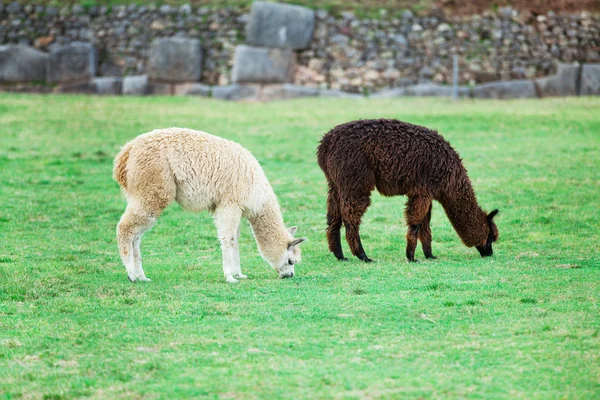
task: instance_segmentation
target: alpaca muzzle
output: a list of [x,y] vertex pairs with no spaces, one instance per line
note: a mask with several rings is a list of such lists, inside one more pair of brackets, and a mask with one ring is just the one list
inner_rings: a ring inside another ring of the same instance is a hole
[[282,279],[291,278],[294,276],[294,272],[287,272],[289,273],[284,273],[280,274],[280,278]]
[[491,243],[489,244],[484,245],[486,246],[478,246],[476,247],[482,257],[488,257],[493,255],[493,251]]

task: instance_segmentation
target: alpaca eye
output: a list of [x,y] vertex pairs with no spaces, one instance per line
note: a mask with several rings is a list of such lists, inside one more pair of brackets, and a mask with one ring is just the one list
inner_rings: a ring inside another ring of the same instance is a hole
[[288,265],[294,265],[294,261],[290,260],[288,260]]

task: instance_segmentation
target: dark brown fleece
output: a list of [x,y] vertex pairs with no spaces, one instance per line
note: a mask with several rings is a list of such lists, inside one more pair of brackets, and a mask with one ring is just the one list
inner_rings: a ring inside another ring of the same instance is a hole
[[466,171],[458,154],[442,136],[427,128],[395,120],[380,119],[376,120],[359,120],[336,126],[323,137],[317,151],[318,162],[328,181],[329,189],[327,204],[328,210],[328,223],[327,236],[330,249],[339,259],[343,259],[340,235],[340,228],[343,222],[346,229],[346,238],[353,254],[365,261],[370,261],[363,249],[359,234],[361,219],[370,204],[370,193],[375,187],[383,196],[408,195],[405,214],[408,227],[407,240],[407,258],[413,262],[417,238],[421,241],[426,258],[432,258],[430,222],[432,199],[440,202],[463,243],[469,247],[485,247],[497,238],[497,229],[493,222],[479,206]]

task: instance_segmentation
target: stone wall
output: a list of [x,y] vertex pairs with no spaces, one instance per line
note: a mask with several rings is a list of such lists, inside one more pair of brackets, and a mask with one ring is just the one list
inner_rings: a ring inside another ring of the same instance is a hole
[[[567,15],[548,14],[535,16],[507,8],[468,17],[446,17],[436,12],[418,16],[409,11],[396,15],[381,14],[377,19],[361,19],[347,12],[335,17],[322,10],[314,12],[302,7],[255,2],[251,10],[226,8],[218,9],[163,6],[72,7],[60,9],[50,6],[0,4],[0,44],[21,46],[0,46],[0,81],[14,89],[26,78],[51,85],[37,85],[38,90],[58,89],[64,91],[114,92],[136,94],[198,94],[239,98],[240,84],[246,85],[242,92],[269,97],[277,93],[294,97],[299,93],[310,94],[345,93],[370,94],[377,92],[379,96],[448,94],[453,54],[459,54],[460,76],[461,95],[503,97],[519,92],[519,97],[564,94],[565,90],[556,79],[574,81],[570,94],[582,93],[587,77],[594,77],[595,65],[581,66],[600,62],[600,18],[586,13]],[[498,80],[513,80],[510,90],[490,90]],[[259,86],[270,83],[285,84],[265,91]],[[304,86],[296,90],[290,84]],[[19,62],[15,63],[15,54],[19,54]]]

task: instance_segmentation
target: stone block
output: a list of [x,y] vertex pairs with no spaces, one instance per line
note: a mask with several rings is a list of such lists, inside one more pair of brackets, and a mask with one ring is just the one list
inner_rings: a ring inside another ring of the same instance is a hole
[[562,96],[577,96],[577,82],[580,66],[576,64],[567,64],[559,63],[557,67],[557,74],[550,76],[536,79],[536,84],[541,97]]
[[92,84],[95,89],[95,93],[102,95],[120,95],[122,91],[122,81],[123,81],[121,77],[100,77],[92,79]]
[[96,94],[95,86],[90,82],[84,82],[82,83],[67,83],[59,85],[54,88],[53,92],[58,93],[86,94]]
[[225,100],[231,100],[235,101],[240,100],[258,100],[259,89],[260,89],[258,85],[244,85],[232,84],[234,85],[222,86],[216,86],[212,88],[212,97],[216,99]]
[[322,97],[346,98],[357,99],[364,99],[365,97],[366,96],[360,94],[354,93],[350,93],[339,90],[327,89],[323,89],[319,91],[319,96]]
[[202,69],[202,53],[200,40],[197,39],[178,37],[163,38],[155,39],[150,46],[148,62],[148,74],[151,80],[155,80],[169,82],[195,82],[200,80]]
[[36,81],[41,81],[46,79],[46,64],[48,55],[33,48],[21,45],[6,45],[0,47],[0,83],[12,83]]
[[94,46],[90,43],[76,42],[66,45],[56,45],[47,60],[46,73],[46,80],[53,83],[56,82],[60,83],[65,82],[79,81],[86,79],[92,79],[96,74],[96,54]]
[[255,47],[241,45],[236,47],[234,57],[234,63],[232,73],[232,81],[235,83],[284,83],[290,81],[295,63],[295,55],[293,51],[288,49],[282,49]]
[[529,80],[514,80],[512,81],[499,81],[478,85],[477,85],[472,89],[473,97],[478,98],[494,98],[499,99],[522,98],[538,98],[534,82]]
[[303,49],[309,47],[312,39],[315,23],[315,16],[313,11],[305,7],[300,6],[259,1],[255,1],[252,5],[249,21],[247,25],[246,40],[248,44],[261,47],[275,47],[293,49]]
[[[445,97],[453,97],[453,90],[452,86],[446,86],[433,83],[423,83],[421,84],[415,85],[404,88],[405,90],[405,95],[410,96],[422,96]],[[470,91],[469,87],[463,86],[458,86],[458,97],[469,97]]]
[[148,89],[147,92],[148,94],[157,95],[169,95],[167,96],[173,95],[174,91],[174,85],[170,83],[160,82],[154,82],[150,81],[148,85]]
[[318,95],[318,89],[299,85],[287,84],[281,85],[268,85],[263,87],[259,97],[260,101],[269,101],[309,97],[314,97]]
[[140,75],[136,76],[124,76],[122,84],[122,95],[137,95],[139,96],[147,94],[149,90],[148,85],[148,75]]
[[582,68],[581,75],[581,89],[580,94],[583,96],[600,95],[600,64],[584,64]]
[[369,96],[371,98],[377,99],[390,98],[396,98],[406,96],[406,92],[405,88],[400,87],[398,88],[392,88],[384,89],[380,91],[374,93]]
[[203,84],[197,83],[188,83],[184,84],[179,84],[174,86],[174,94],[179,96],[182,95],[191,95],[209,97],[211,94],[211,86]]

